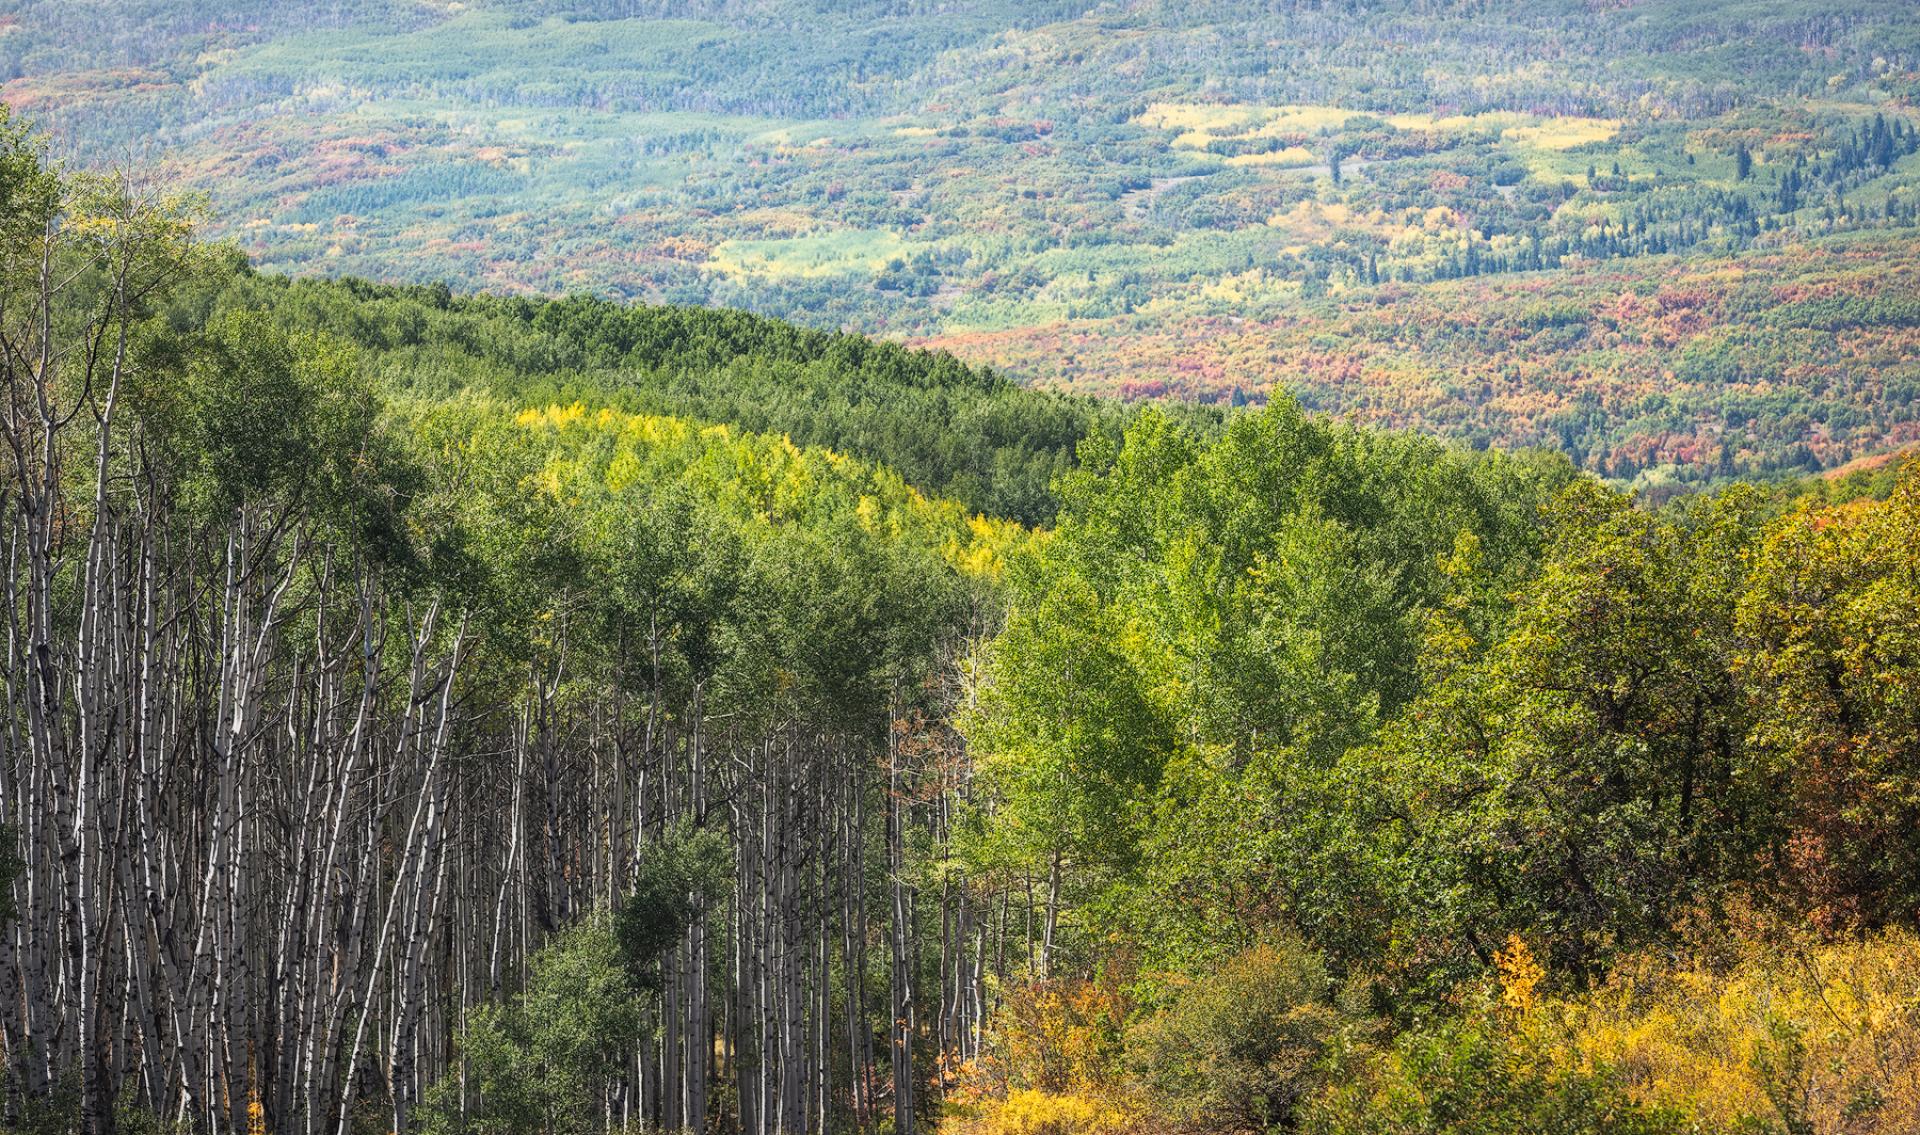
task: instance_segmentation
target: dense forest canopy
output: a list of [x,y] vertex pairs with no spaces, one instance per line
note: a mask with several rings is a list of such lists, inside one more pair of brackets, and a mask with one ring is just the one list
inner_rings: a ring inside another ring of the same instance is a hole
[[[351,345],[382,384],[412,400],[438,399],[463,390],[484,391],[523,402],[580,400],[783,435],[886,465],[928,492],[949,496],[979,512],[1031,524],[1052,518],[1051,479],[1071,467],[1076,443],[1096,431],[1116,432],[1125,413],[1111,404],[1021,388],[992,370],[970,367],[950,356],[843,333],[824,333],[738,311],[621,304],[585,296],[556,300],[455,295],[445,286],[394,286],[261,275],[228,253],[202,274],[181,304],[195,309],[196,319],[231,310],[260,311],[286,330],[321,333]],[[1181,416],[1205,429],[1217,428],[1219,413],[1188,407]]]
[[1554,2],[1180,3],[1134,0],[954,4],[783,0],[672,4],[619,0],[370,0],[295,6],[252,0],[28,0],[0,18],[0,100],[37,117],[79,159],[136,163],[213,197],[216,230],[275,271],[741,308],[822,326],[927,342],[1038,383],[1130,397],[1243,404],[1283,391],[1313,409],[1485,446],[1555,446],[1604,477],[1655,491],[1825,469],[1915,438],[1913,259],[1920,215],[1920,15],[1900,0]]

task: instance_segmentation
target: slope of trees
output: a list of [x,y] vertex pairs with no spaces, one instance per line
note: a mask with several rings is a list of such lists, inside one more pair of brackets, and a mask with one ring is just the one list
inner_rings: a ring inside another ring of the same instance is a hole
[[[818,332],[740,312],[619,304],[584,296],[552,301],[451,294],[446,287],[392,287],[357,281],[297,281],[255,274],[241,262],[228,261],[174,301],[184,319],[231,310],[262,311],[289,330],[320,332],[358,347],[365,367],[385,388],[423,399],[475,388],[516,400],[585,398],[638,411],[732,424],[884,463],[918,486],[992,515],[1040,524],[1052,518],[1051,478],[1071,467],[1075,444],[1093,431],[1117,431],[1123,412],[1090,399],[1024,390],[996,372],[964,365],[948,354],[913,350],[859,336]],[[1218,419],[1201,409],[1182,411],[1198,424]]]
[[[964,904],[928,921],[902,859],[940,814],[907,758],[942,699],[943,660],[983,626],[985,588],[1020,529],[923,496],[889,471],[779,437],[576,404],[521,411],[477,393],[436,402],[395,399],[358,367],[349,345],[234,307],[192,320],[191,280],[208,269],[173,207],[140,203],[115,182],[51,174],[16,127],[4,136],[8,679],[0,799],[20,860],[4,954],[8,1118],[101,1132],[137,1113],[202,1130],[344,1131],[526,1120],[497,1076],[503,1035],[525,1044],[528,1029],[483,1007],[522,989],[581,1012],[595,994],[616,1018],[546,1021],[600,1054],[539,1053],[536,1075],[567,1075],[563,1114],[703,1130],[712,1114],[756,1132],[865,1124],[910,1097],[923,1003],[942,1037],[965,1036],[980,1012],[961,943],[977,932]],[[552,936],[620,906],[617,969],[594,976],[591,938]],[[923,931],[945,948],[938,1003],[919,994]],[[702,884],[670,866],[692,856]]]
[[[961,1098],[980,1098],[959,1131],[1023,1130],[1022,1116],[1078,1109],[1111,1122],[1243,1130],[1295,1123],[1326,1132],[1787,1130],[1896,1132],[1911,1122],[1919,1024],[1906,1000],[1919,909],[1915,634],[1920,631],[1920,473],[1910,468],[1886,499],[1792,505],[1745,487],[1651,511],[1585,477],[1316,428],[1285,408],[1236,419],[1212,445],[1144,418],[1116,454],[1066,479],[1059,528],[1009,568],[1011,615],[980,660],[981,689],[959,721],[976,765],[977,840],[959,851],[974,872],[1011,868],[1049,882],[1039,963],[1056,1000],[1039,1027],[1007,1018]],[[1074,1079],[1037,1080],[1028,1033],[1062,1035],[1102,1012],[1130,1025]],[[1205,1000],[1219,981],[1274,990],[1225,1013]],[[1078,995],[1104,1008],[1070,1014]]]

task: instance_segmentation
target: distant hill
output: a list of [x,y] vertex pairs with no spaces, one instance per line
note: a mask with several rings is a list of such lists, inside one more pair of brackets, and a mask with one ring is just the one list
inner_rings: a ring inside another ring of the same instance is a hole
[[[1883,301],[1901,293],[1920,235],[1920,8],[1890,0],[1469,3],[880,2],[581,0],[362,0],[303,7],[246,0],[29,1],[0,18],[0,100],[41,123],[77,161],[129,163],[212,195],[215,230],[270,270],[549,295],[583,292],[651,303],[739,307],[823,327],[930,342],[1033,382],[1121,396],[1252,402],[1283,386],[1309,406],[1481,443],[1563,445],[1599,472],[1648,487],[1829,466],[1902,440],[1916,413],[1898,319],[1875,307],[1775,336],[1759,274]],[[1623,347],[1596,349],[1595,316],[1623,292],[1646,302],[1616,327]],[[1655,316],[1656,298],[1692,289],[1735,305]]]

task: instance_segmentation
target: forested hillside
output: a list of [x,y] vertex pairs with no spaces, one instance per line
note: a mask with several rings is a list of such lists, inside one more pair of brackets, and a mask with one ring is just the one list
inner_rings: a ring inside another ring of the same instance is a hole
[[[944,829],[952,793],[923,750],[938,743],[952,658],[991,622],[993,580],[1022,528],[919,493],[888,468],[772,435],[622,409],[503,401],[481,384],[428,398],[391,379],[393,357],[299,325],[329,316],[373,330],[414,308],[345,288],[303,289],[313,308],[249,304],[227,258],[196,247],[176,210],[139,203],[113,181],[49,174],[16,126],[3,139],[8,595],[7,723],[0,776],[9,881],[4,975],[5,1122],[30,1129],[359,1130],[580,1130],[605,1120],[702,1130],[715,1119],[754,1131],[877,1116],[889,1066],[908,1100],[921,1024],[891,1007],[923,1005],[946,1037],[978,1023],[980,1005],[920,993],[929,947],[976,933],[916,893],[917,851]],[[570,339],[528,327],[489,346],[538,357]],[[918,405],[902,383],[892,410]],[[638,327],[648,313],[603,312]]]
[[573,292],[735,308],[940,346],[1032,382],[1125,397],[1256,403],[1279,391],[1314,409],[1480,445],[1555,445],[1607,478],[1660,492],[1833,466],[1914,439],[1912,263],[1920,228],[1920,13],[1901,0],[1550,2],[1202,3],[1138,0],[967,3],[777,1],[669,4],[628,0],[365,0],[294,6],[255,0],[25,0],[0,17],[0,100],[38,118],[81,160],[131,162],[211,194],[217,230],[271,270],[547,295]]
[[[619,304],[583,296],[559,300],[453,295],[444,285],[407,287],[258,275],[230,254],[207,266],[179,302],[197,320],[236,310],[261,312],[286,331],[321,333],[356,347],[361,362],[383,387],[413,400],[431,400],[467,389],[523,401],[580,401],[785,435],[799,444],[824,446],[889,466],[913,484],[991,515],[1035,524],[1052,516],[1051,479],[1070,468],[1075,444],[1096,430],[1116,431],[1125,411],[1092,399],[1025,390],[990,370],[968,367],[945,353],[912,350],[855,335],[814,331],[737,311]],[[1203,429],[1217,428],[1219,413],[1191,407],[1178,412]]]
[[1021,390],[948,358],[733,314],[272,277],[198,238],[182,202],[138,196],[121,177],[58,171],[22,126],[0,128],[0,341],[6,636],[0,759],[0,1126],[24,1132],[752,1133],[1003,1135],[1906,1133],[1920,1118],[1920,474],[1890,466],[1788,485],[1638,502],[1551,453],[1481,451],[1314,416],[1286,400],[1224,416],[1111,409]]

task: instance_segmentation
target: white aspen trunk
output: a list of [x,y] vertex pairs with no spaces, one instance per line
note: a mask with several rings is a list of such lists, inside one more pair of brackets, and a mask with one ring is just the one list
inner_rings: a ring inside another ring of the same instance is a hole
[[890,727],[887,748],[889,782],[887,831],[892,907],[889,929],[892,995],[891,1055],[896,1135],[912,1135],[915,1111],[913,1061],[914,1020],[913,1013],[914,994],[911,951],[912,899],[905,875],[905,777],[898,745]]

